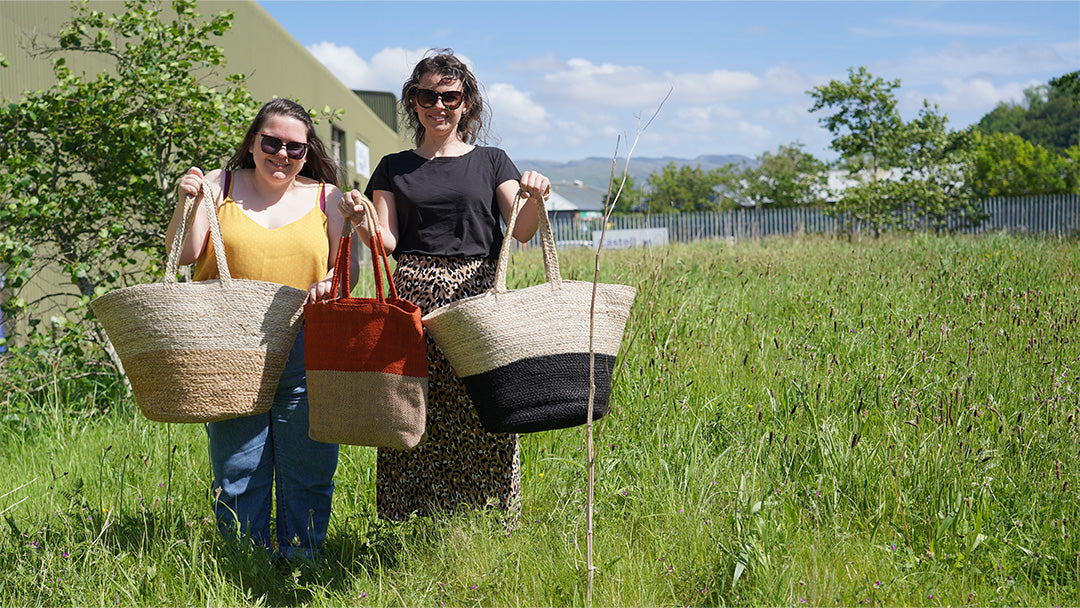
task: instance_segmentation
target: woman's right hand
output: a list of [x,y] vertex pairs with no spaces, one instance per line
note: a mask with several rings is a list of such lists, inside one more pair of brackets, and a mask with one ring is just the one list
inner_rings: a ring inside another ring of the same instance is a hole
[[352,223],[352,225],[358,227],[364,222],[366,215],[366,208],[363,203],[365,198],[358,190],[354,189],[345,193],[338,207],[339,211],[343,217]]
[[193,197],[198,195],[200,187],[203,181],[204,175],[200,168],[196,167],[191,167],[181,179],[178,186],[181,196],[189,196]]

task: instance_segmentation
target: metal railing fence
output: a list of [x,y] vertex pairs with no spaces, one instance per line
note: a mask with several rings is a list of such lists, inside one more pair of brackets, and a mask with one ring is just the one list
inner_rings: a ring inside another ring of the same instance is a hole
[[[724,239],[731,240],[752,239],[770,236],[807,234],[846,234],[851,227],[858,233],[869,232],[865,225],[849,227],[844,218],[829,214],[821,207],[802,208],[748,208],[726,211],[665,214],[639,214],[612,216],[607,225],[608,232],[619,231],[655,233],[656,229],[667,230],[666,242],[686,243],[703,240]],[[974,226],[965,226],[951,220],[948,225],[958,233],[986,233],[1002,231],[1053,236],[1067,236],[1080,234],[1080,195],[1064,195],[994,198],[983,201],[981,208],[988,218]],[[599,218],[591,219],[559,215],[552,222],[553,233],[558,246],[592,246],[596,235],[601,227]],[[920,220],[908,212],[902,224],[912,229],[918,229]],[[539,241],[535,238],[530,245],[539,246]]]

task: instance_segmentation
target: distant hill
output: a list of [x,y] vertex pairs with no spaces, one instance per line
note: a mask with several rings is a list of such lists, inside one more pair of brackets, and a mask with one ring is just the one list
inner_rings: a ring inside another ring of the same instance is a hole
[[[535,170],[544,174],[554,183],[569,183],[579,180],[585,185],[606,191],[612,170],[612,158],[590,157],[585,159],[565,162],[534,160],[516,160],[515,164],[522,170]],[[685,159],[670,157],[653,158],[641,157],[631,157],[629,165],[629,173],[639,187],[645,184],[649,176],[670,163],[674,163],[678,166],[700,167],[705,170],[715,169],[731,163],[742,164],[755,164],[756,160],[740,155],[702,155],[692,159]],[[616,167],[616,172],[621,172],[625,163],[625,159],[620,159]]]

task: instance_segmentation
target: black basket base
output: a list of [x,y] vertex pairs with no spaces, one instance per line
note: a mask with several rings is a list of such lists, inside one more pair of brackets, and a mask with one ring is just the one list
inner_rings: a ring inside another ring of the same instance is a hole
[[[481,423],[488,432],[507,433],[527,433],[578,426],[587,423],[589,387],[589,353],[568,353],[525,358],[484,373],[462,378],[466,388],[476,407]],[[594,379],[596,388],[593,407],[593,419],[598,420],[607,413],[611,382],[616,356],[596,353]]]

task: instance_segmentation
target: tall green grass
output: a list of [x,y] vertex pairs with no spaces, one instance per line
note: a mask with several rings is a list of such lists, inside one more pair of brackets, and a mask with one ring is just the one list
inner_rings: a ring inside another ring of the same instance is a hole
[[[1080,518],[1080,399],[1076,377],[1080,348],[1080,254],[1075,242],[995,236],[978,237],[899,237],[863,242],[810,238],[604,252],[602,280],[636,285],[639,289],[619,360],[611,412],[598,427],[594,603],[598,605],[1080,605],[1080,544],[1073,529]],[[0,605],[584,605],[586,596],[584,431],[579,428],[522,436],[523,510],[510,535],[497,514],[466,512],[393,524],[374,518],[374,450],[343,447],[326,556],[319,563],[275,566],[259,551],[221,541],[210,518],[205,433],[200,426],[145,422],[127,399],[70,408],[57,387],[3,400],[5,427],[0,433]],[[515,258],[510,279],[517,287],[543,280],[538,251],[526,251]],[[562,252],[563,277],[590,280],[593,254],[583,250]]]

